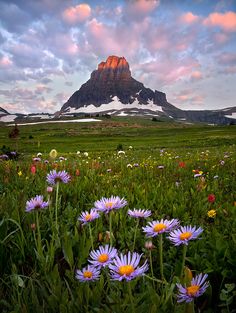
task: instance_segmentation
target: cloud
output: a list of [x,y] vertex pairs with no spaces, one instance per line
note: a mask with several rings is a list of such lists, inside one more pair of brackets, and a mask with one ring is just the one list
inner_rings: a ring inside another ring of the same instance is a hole
[[179,20],[180,22],[188,24],[192,24],[198,22],[200,18],[199,16],[195,15],[191,12],[188,12],[182,15],[181,16]]
[[90,17],[91,13],[91,8],[88,4],[84,3],[76,6],[67,8],[63,11],[62,16],[65,22],[66,22],[71,25],[75,25],[78,23],[82,23],[84,22]]
[[231,11],[227,11],[229,12],[221,13],[215,12],[210,14],[208,17],[203,20],[203,25],[205,25],[211,27],[219,27],[225,31],[228,32],[235,32],[236,30],[236,13]]
[[235,65],[236,63],[236,53],[227,53],[225,52],[218,55],[217,60],[220,65]]
[[185,89],[187,90],[183,90],[177,93],[174,93],[173,98],[174,103],[175,103],[180,106],[183,105],[189,104],[190,106],[193,105],[199,105],[203,104],[205,98],[203,95],[199,94],[196,95],[194,90],[190,89]]
[[199,71],[196,71],[192,72],[190,76],[192,80],[199,80],[203,78],[202,73]]

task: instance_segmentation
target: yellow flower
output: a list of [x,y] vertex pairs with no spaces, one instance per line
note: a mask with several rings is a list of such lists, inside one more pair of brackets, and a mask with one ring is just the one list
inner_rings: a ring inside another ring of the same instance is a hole
[[56,158],[58,153],[57,152],[55,149],[52,149],[49,154],[51,158],[55,159]]
[[214,209],[210,210],[207,212],[208,217],[213,218],[215,218],[216,214],[216,210],[212,210]]
[[18,174],[18,176],[22,176],[22,171],[19,171]]

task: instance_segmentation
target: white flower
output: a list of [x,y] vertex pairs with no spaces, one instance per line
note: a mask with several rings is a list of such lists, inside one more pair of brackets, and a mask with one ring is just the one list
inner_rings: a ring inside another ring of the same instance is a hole
[[132,168],[132,165],[131,164],[127,164],[127,168]]
[[77,155],[81,154],[80,153],[80,151],[77,151]]
[[88,152],[84,152],[84,156],[87,157],[88,157]]
[[125,151],[120,150],[119,152],[118,150],[118,155],[125,155]]
[[39,152],[38,154],[37,152],[37,157],[41,157],[42,155],[43,154]]

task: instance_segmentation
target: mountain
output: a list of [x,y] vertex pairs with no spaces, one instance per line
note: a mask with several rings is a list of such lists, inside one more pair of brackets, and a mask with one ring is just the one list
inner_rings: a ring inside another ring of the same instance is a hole
[[0,115],[1,115],[4,114],[2,115],[9,114],[6,110],[1,107],[0,108]]
[[90,114],[94,114],[99,113],[122,116],[127,115],[146,115],[162,117],[184,121],[193,122],[201,122],[219,124],[229,124],[235,122],[236,114],[236,107],[219,110],[188,111],[179,109],[167,101],[165,93],[147,88],[140,82],[136,80],[131,76],[131,72],[128,63],[124,57],[109,56],[105,62],[101,62],[96,70],[92,72],[89,80],[80,87],[68,100],[61,108],[60,114],[67,115],[79,113]]

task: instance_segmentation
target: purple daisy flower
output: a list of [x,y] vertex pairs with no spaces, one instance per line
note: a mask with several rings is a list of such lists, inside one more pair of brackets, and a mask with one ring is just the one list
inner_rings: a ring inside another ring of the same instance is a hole
[[100,269],[93,266],[88,265],[88,266],[84,268],[81,270],[76,270],[76,276],[75,274],[76,279],[77,279],[82,282],[90,281],[94,281],[99,279],[100,277]]
[[193,228],[190,224],[190,226],[181,226],[180,229],[172,230],[174,231],[170,232],[168,239],[170,239],[175,246],[178,246],[182,244],[188,245],[188,242],[191,240],[197,239],[197,238],[203,231],[203,229],[201,227],[197,228],[194,225]]
[[205,281],[208,276],[209,275],[205,274],[204,275],[201,273],[191,280],[191,285],[188,287],[186,287],[180,284],[175,284],[177,285],[179,294],[176,296],[178,297],[177,302],[184,302],[188,303],[194,300],[194,298],[201,296],[206,290],[208,288],[209,284],[209,282],[205,282]]
[[179,225],[179,220],[177,219],[167,220],[161,219],[160,221],[156,220],[156,221],[149,222],[147,226],[146,227],[142,227],[143,231],[145,232],[147,237],[154,237],[160,234],[165,232],[169,232],[175,227]]
[[132,212],[132,210],[128,210],[128,215],[135,218],[146,218],[148,217],[152,214],[150,210],[143,210],[139,209],[138,211],[138,209],[134,209]]
[[119,209],[127,205],[127,201],[123,198],[121,198],[117,196],[112,196],[109,198],[104,198],[104,197],[100,200],[96,201],[94,204],[96,210],[101,211],[105,213],[109,213],[111,211],[115,209]]
[[99,218],[100,216],[96,210],[92,209],[91,208],[90,212],[86,211],[81,213],[80,218],[79,216],[78,220],[84,223],[82,223],[83,225],[88,223],[94,220],[95,219]]
[[92,250],[90,253],[91,260],[88,261],[94,266],[100,267],[104,267],[108,265],[112,262],[114,258],[117,254],[117,249],[114,248],[108,245],[104,245],[106,246],[100,246],[98,250]]
[[138,266],[142,255],[143,254],[139,255],[138,253],[134,252],[133,253],[129,252],[128,253],[127,255],[120,254],[120,256],[117,255],[114,259],[112,264],[109,264],[110,273],[112,281],[113,280],[117,280],[122,281],[124,278],[127,282],[139,276],[142,276],[148,269],[147,259],[141,267]]
[[66,184],[67,183],[69,182],[71,177],[70,176],[65,170],[61,171],[52,170],[48,175],[47,173],[47,182],[52,185],[54,185],[61,182]]
[[36,195],[36,197],[35,198],[31,198],[30,200],[26,202],[26,210],[24,211],[29,212],[33,210],[37,210],[46,208],[49,204],[48,200],[47,202],[43,201],[43,196],[41,195]]

